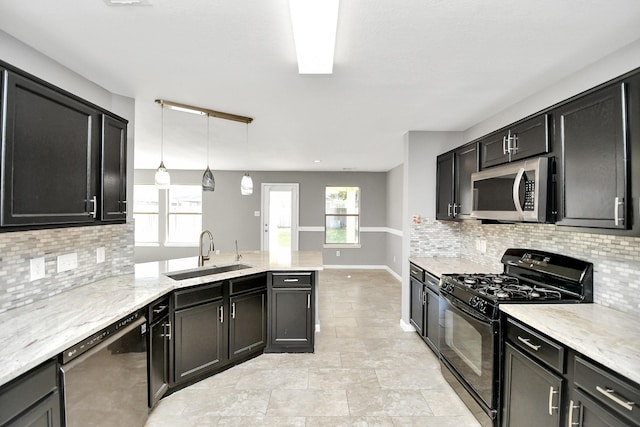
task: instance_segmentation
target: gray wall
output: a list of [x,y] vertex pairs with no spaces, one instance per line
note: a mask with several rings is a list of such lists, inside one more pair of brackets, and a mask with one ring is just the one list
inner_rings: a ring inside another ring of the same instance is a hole
[[[359,186],[361,190],[361,248],[340,248],[340,257],[336,256],[336,249],[323,249],[323,231],[300,231],[299,250],[322,250],[325,265],[354,266],[387,266],[387,232],[383,230],[367,230],[367,227],[387,227],[387,172],[251,172],[254,184],[254,193],[250,196],[240,196],[239,185],[243,172],[235,171],[214,171],[216,182],[216,191],[203,193],[203,227],[213,232],[216,249],[229,253],[234,250],[234,240],[238,240],[240,250],[260,250],[261,218],[254,216],[254,212],[261,211],[261,183],[299,183],[299,226],[324,228],[324,186],[336,185]],[[172,247],[162,248],[136,247],[135,262],[197,255],[197,247],[184,248]],[[202,171],[170,171],[173,184],[200,184]],[[136,184],[153,184],[154,170],[135,170],[135,180]]]
[[387,199],[386,203],[387,211],[387,226],[389,230],[386,236],[386,258],[385,263],[399,278],[402,274],[402,267],[404,263],[402,255],[402,241],[403,237],[402,230],[403,226],[402,221],[403,215],[402,208],[403,192],[404,194],[403,184],[404,166],[400,165],[395,168],[387,172]]

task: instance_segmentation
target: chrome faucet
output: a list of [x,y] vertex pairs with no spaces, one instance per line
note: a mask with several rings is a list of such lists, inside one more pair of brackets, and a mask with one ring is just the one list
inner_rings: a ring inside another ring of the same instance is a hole
[[242,257],[238,250],[238,244],[237,240],[235,240],[236,258],[235,257],[236,262],[239,262]]
[[[198,266],[200,267],[204,265],[204,261],[210,259],[210,253],[215,250],[214,243],[212,234],[209,230],[205,230],[200,234],[199,243],[199,247]],[[203,237],[208,234],[209,240],[209,247],[206,255],[203,255]]]

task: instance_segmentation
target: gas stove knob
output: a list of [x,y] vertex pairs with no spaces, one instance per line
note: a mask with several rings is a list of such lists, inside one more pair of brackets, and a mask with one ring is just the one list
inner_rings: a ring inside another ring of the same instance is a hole
[[482,313],[486,313],[487,305],[485,301],[481,300],[479,300],[477,306],[477,307]]
[[473,308],[478,307],[479,303],[480,303],[480,299],[476,296],[472,296],[469,301],[469,303]]

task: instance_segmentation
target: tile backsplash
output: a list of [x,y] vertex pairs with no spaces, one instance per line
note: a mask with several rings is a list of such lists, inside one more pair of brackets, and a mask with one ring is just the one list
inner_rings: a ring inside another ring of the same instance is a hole
[[[594,263],[594,302],[628,313],[640,314],[640,238],[576,232],[549,224],[484,224],[474,221],[466,221],[458,223],[423,219],[422,224],[413,224],[411,232],[411,256],[461,256],[491,267],[501,268],[500,259],[505,250],[510,247],[519,247],[544,250],[586,260]],[[482,241],[486,241],[486,253],[477,249]],[[442,242],[442,238],[451,239],[449,243]]]
[[[89,283],[109,277],[133,272],[134,234],[133,222],[125,224],[64,228],[0,233],[0,312],[7,311]],[[57,266],[57,256],[77,253],[77,268],[59,272]],[[45,265],[45,277],[31,281],[30,268],[31,259],[44,257]],[[104,248],[104,262],[97,263],[97,248]]]

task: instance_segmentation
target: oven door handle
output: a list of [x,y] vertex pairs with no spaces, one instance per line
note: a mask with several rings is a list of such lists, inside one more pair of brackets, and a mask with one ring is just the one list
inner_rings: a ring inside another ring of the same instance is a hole
[[492,320],[485,316],[470,310],[465,306],[459,303],[455,300],[453,298],[449,298],[445,296],[442,296],[445,300],[457,309],[479,321],[486,324],[491,324]]

